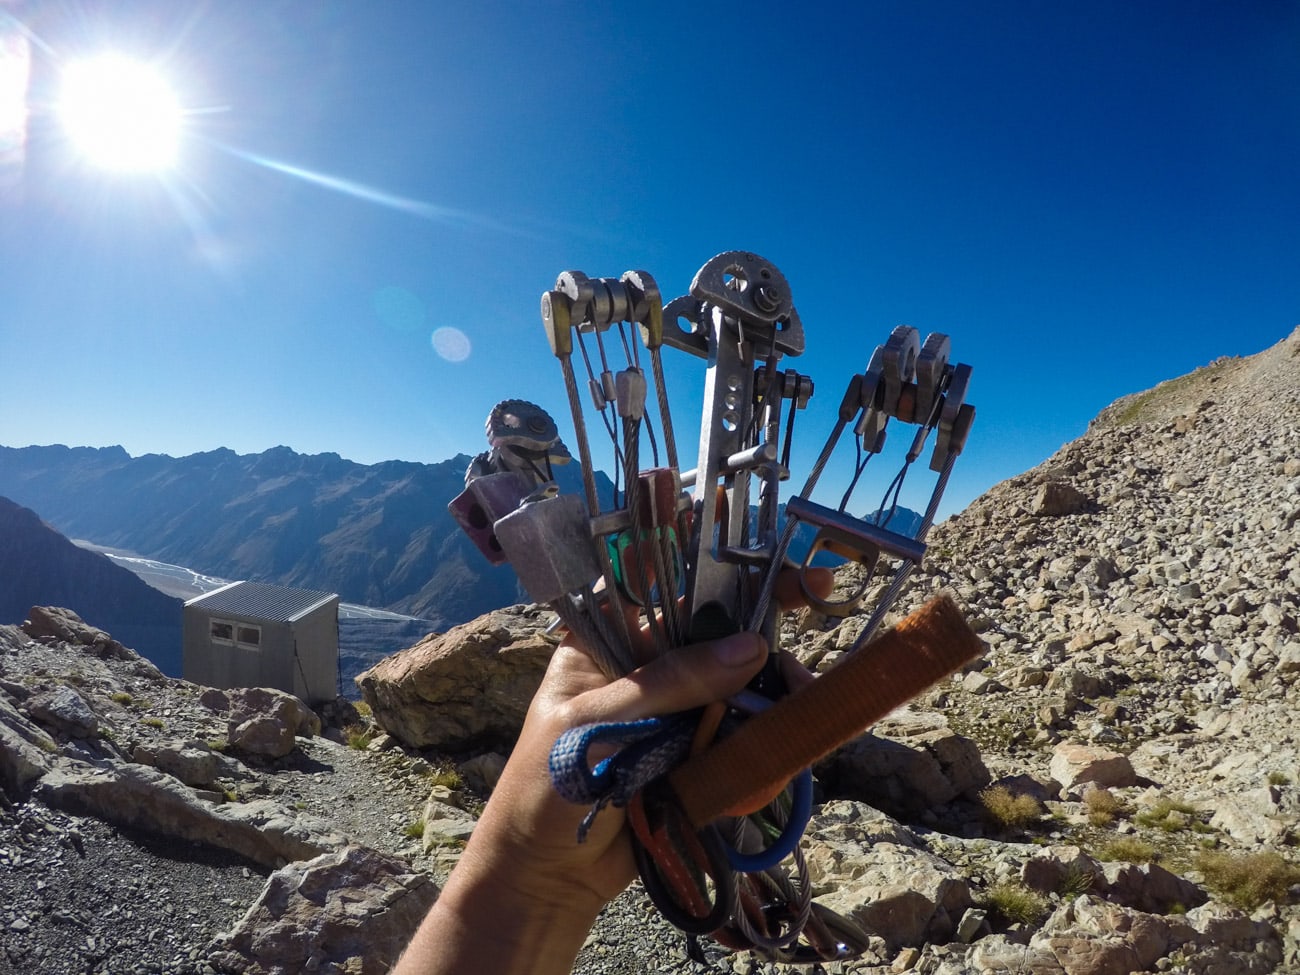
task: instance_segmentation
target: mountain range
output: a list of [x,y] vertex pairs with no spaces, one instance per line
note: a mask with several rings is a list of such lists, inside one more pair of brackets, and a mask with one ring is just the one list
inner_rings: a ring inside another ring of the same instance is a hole
[[[463,475],[470,458],[461,455],[437,464],[392,461],[364,466],[333,454],[301,455],[282,445],[252,456],[221,449],[179,458],[155,454],[133,457],[120,446],[101,448],[56,446],[0,447],[0,494],[35,511],[65,536],[183,566],[208,575],[338,592],[344,601],[419,617],[442,629],[500,607],[528,600],[509,566],[490,566],[447,512],[447,502],[463,490]],[[894,531],[913,535],[921,516],[899,507],[888,524]],[[562,491],[581,491],[576,464],[555,470]],[[598,489],[607,496],[612,486],[598,473]],[[803,545],[815,534],[804,525]]]
[[395,461],[366,466],[330,454],[302,455],[282,446],[249,456],[222,449],[179,458],[155,454],[133,457],[120,447],[94,448],[57,446],[0,447],[0,494],[34,510],[63,534],[218,576],[335,591],[346,601],[452,624],[524,598],[511,569],[488,565],[445,510],[448,501],[461,491],[468,457],[461,456],[433,465]]

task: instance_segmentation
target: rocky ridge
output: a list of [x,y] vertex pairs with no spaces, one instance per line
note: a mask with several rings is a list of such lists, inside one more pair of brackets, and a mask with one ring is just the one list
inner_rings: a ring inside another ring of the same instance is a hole
[[[349,747],[342,727],[360,718],[343,700],[325,710],[327,723],[292,696],[263,688],[219,692],[167,677],[148,661],[67,611],[35,607],[22,628],[0,625],[0,932],[0,972],[299,972],[314,958],[337,971],[383,972],[437,893],[431,872],[410,865],[422,848],[409,834],[422,812],[436,769],[419,758]],[[343,891],[348,901],[295,903],[281,892],[295,890]]]
[[[1025,972],[1088,975],[1150,971],[1208,974],[1300,971],[1300,877],[1295,850],[1300,812],[1296,731],[1300,604],[1300,331],[1260,356],[1222,361],[1108,408],[1082,437],[1030,472],[1002,484],[931,534],[928,560],[898,610],[905,613],[937,589],[955,593],[988,646],[987,656],[817,767],[823,800],[805,841],[819,900],[874,932],[866,957],[824,967],[839,974]],[[438,749],[484,747],[502,737],[527,693],[544,612],[515,606],[434,638],[372,671],[367,696],[390,735],[340,705],[322,723],[270,692],[215,692],[166,678],[106,635],[58,613],[35,613],[24,630],[0,626],[0,930],[0,972],[381,971],[462,846],[503,759],[498,753],[458,754],[456,771]],[[606,912],[574,969],[587,975],[658,971],[770,972],[782,968],[707,948],[697,964],[635,886]],[[827,668],[863,625],[859,616],[836,625],[808,614],[784,624],[785,643],[813,668]],[[485,735],[475,693],[462,656],[504,665],[521,660],[514,700],[495,702],[502,724]],[[331,906],[356,898],[395,922],[392,930],[368,929],[365,947]],[[1218,868],[1245,865],[1254,890]],[[448,731],[414,715],[436,707]]]

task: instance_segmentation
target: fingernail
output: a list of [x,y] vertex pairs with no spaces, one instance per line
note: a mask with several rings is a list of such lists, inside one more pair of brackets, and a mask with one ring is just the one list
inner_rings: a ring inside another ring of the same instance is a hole
[[764,642],[756,633],[741,632],[715,641],[712,646],[714,656],[719,663],[728,667],[738,667],[751,664],[765,651]]

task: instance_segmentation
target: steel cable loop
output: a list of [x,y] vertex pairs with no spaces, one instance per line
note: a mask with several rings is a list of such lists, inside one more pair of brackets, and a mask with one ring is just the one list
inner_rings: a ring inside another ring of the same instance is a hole
[[664,441],[667,464],[671,469],[679,469],[676,442],[671,419],[660,350],[656,348],[650,351],[652,370]]
[[596,664],[606,677],[615,680],[629,672],[626,662],[615,651],[604,635],[597,630],[594,619],[573,604],[571,597],[567,596],[552,603],[551,608],[556,612],[564,626],[568,629],[579,645]]
[[[737,912],[735,919],[737,927],[756,949],[773,954],[774,960],[783,960],[796,945],[803,933],[811,915],[812,897],[812,886],[802,850],[797,843],[791,851],[795,868],[794,878],[777,864],[762,870],[745,872],[743,876],[750,884],[764,884],[773,897],[780,897],[780,906],[790,912],[786,930],[774,935],[761,933],[743,911]],[[792,819],[780,797],[765,807],[777,827],[786,833]],[[745,833],[757,816],[737,818],[736,823],[736,847],[745,846]],[[774,913],[769,905],[764,914]],[[802,824],[797,831],[801,838],[803,830]],[[737,883],[742,875],[738,870]],[[790,812],[799,812],[792,808]]]
[[676,561],[669,537],[665,533],[665,529],[661,526],[656,528],[652,546],[659,592],[659,610],[666,633],[667,647],[678,647],[683,645],[684,637],[678,612],[678,577]]
[[753,632],[760,632],[774,596],[777,578],[797,529],[797,521],[787,515],[786,523],[772,558],[772,562],[764,577],[761,589],[754,608],[749,618],[747,629]]
[[[917,564],[906,559],[899,567],[889,587],[881,597],[867,624],[849,649],[848,653],[854,653],[870,641],[905,584],[907,579]],[[914,537],[918,541],[923,541],[932,525],[938,506],[956,460],[956,455],[952,454],[948,457],[938,478],[926,511]]]
[[[782,832],[766,849],[753,853],[741,852],[744,838],[743,825],[748,817],[740,817],[737,821],[737,843],[727,849],[728,859],[734,869],[743,873],[758,873],[775,867],[795,850],[811,815],[812,795],[812,775],[810,770],[804,769],[787,788],[791,794],[791,806],[788,813],[779,802],[784,793],[767,808],[780,807],[779,815],[773,816]],[[748,818],[757,819],[757,815]]]
[[619,642],[618,638],[611,630],[606,614],[599,609],[597,598],[591,585],[586,585],[582,591],[582,609],[576,611],[586,625],[591,626],[610,653],[620,670],[619,676],[623,676],[635,669],[635,663],[631,656],[629,645],[625,642]]

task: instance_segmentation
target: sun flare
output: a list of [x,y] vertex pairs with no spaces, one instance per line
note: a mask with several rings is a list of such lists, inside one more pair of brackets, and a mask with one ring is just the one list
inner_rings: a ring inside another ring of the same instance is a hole
[[65,70],[59,114],[68,137],[81,155],[93,164],[110,170],[157,171],[168,169],[176,160],[183,116],[177,97],[163,77],[148,65],[116,55],[107,55],[69,65]]

